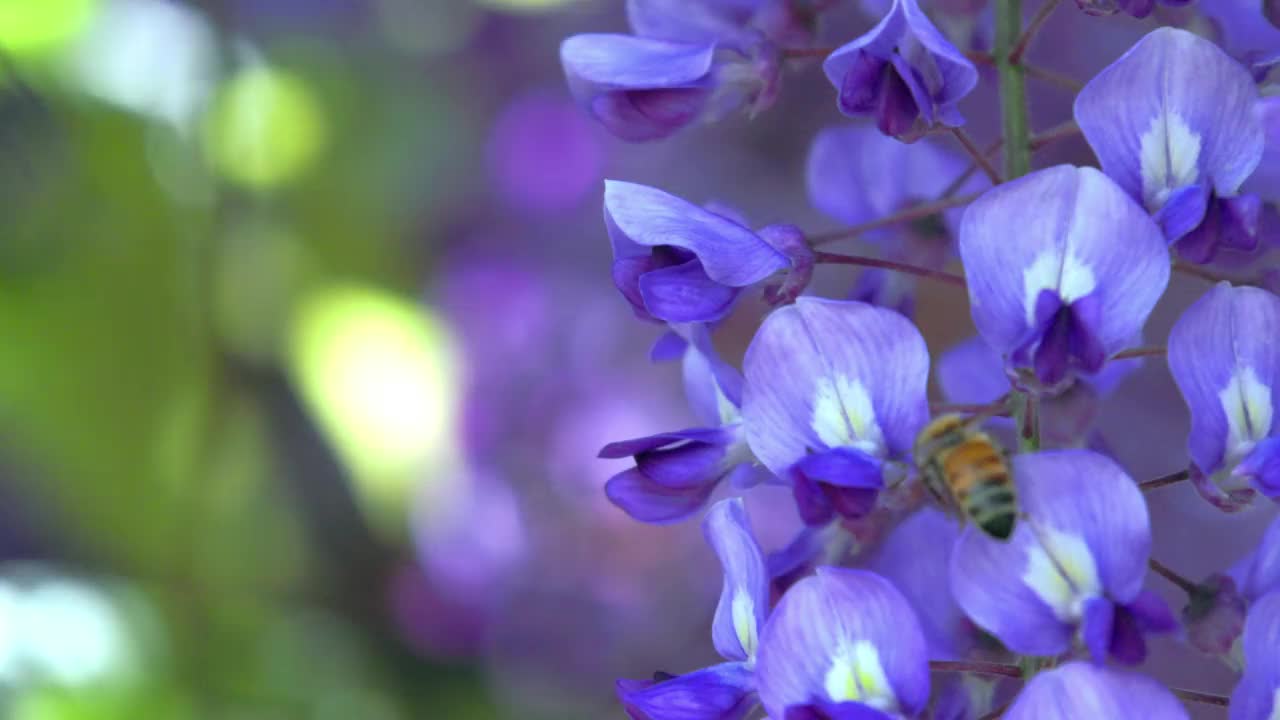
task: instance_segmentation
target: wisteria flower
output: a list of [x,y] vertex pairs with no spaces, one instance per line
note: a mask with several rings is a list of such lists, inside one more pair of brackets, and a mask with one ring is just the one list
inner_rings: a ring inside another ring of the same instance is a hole
[[741,720],[757,705],[755,670],[761,639],[761,628],[769,611],[768,578],[763,555],[753,534],[741,499],[729,499],[715,503],[703,522],[704,534],[719,558],[724,574],[721,597],[713,620],[712,637],[716,649],[727,662],[686,674],[652,680],[618,680],[617,693],[632,720]]
[[757,112],[771,104],[777,91],[778,67],[776,55],[768,45],[760,44],[746,51],[711,43],[686,43],[617,34],[582,34],[569,37],[561,44],[560,55],[572,95],[596,119],[618,138],[634,142],[662,139],[697,121],[713,121],[746,104]]
[[1167,286],[1170,269],[1165,243],[1152,219],[1112,181],[1095,169],[1057,165],[991,189],[967,208],[960,226],[959,249],[967,277],[972,316],[980,334],[1025,381],[1037,380],[1041,386],[1056,387],[1077,374],[1098,373],[1108,359],[1141,334],[1146,319]]
[[1153,214],[1170,243],[1177,242],[1179,252],[1190,260],[1203,263],[1213,259],[1219,246],[1248,251],[1256,247],[1260,206],[1257,196],[1237,194],[1262,157],[1264,142],[1261,124],[1253,109],[1259,93],[1248,71],[1211,42],[1181,29],[1161,28],[1146,35],[1121,58],[1094,77],[1078,95],[1074,107],[1075,118],[1106,173]]
[[1072,662],[1038,674],[1030,680],[1003,717],[1007,720],[1062,720],[1140,718],[1147,720],[1186,720],[1188,715],[1184,707],[1171,692],[1155,680],[1140,674],[1099,667],[1083,662]]
[[1280,299],[1265,290],[1221,283],[1190,307],[1172,328],[1168,344],[1169,369],[1190,410],[1192,428],[1187,443],[1198,487],[1207,499],[1221,507],[1230,508],[1248,500],[1254,489],[1275,500],[1280,500],[1280,424],[1275,416],[1280,396]]
[[1280,609],[1280,591],[1273,591],[1253,604],[1247,617],[1243,637],[1244,671],[1242,679],[1231,696],[1230,720],[1271,720],[1280,714]]
[[885,17],[869,32],[834,51],[824,62],[825,74],[837,91],[837,106],[845,115],[874,118],[881,133],[897,137],[913,137],[938,124],[955,127],[964,123],[956,104],[977,86],[978,74],[973,64],[943,36],[919,7],[917,0],[895,0]]
[[888,580],[868,571],[820,566],[815,575],[800,580],[782,598],[764,627],[756,669],[759,698],[770,717],[791,720],[884,720],[917,717],[927,705],[930,689],[927,645],[919,623],[905,598]]
[[701,508],[722,480],[733,477],[742,486],[752,476],[753,459],[744,439],[740,414],[742,383],[740,375],[716,355],[704,327],[692,328],[693,341],[686,345],[684,364],[686,392],[691,406],[703,426],[612,443],[599,451],[602,458],[634,457],[636,465],[612,477],[606,484],[606,493],[612,502],[640,522],[665,523],[683,520]]
[[1053,656],[1068,651],[1078,637],[1097,663],[1109,656],[1129,665],[1141,662],[1146,655],[1145,633],[1170,631],[1177,625],[1168,609],[1155,593],[1143,589],[1152,538],[1145,501],[1135,483],[1113,460],[1086,450],[1064,450],[1015,455],[1012,464],[1024,517],[1008,542],[994,541],[972,526],[964,531],[952,556],[951,585],[957,601],[971,620],[1001,640],[1014,653]]
[[872,509],[890,463],[907,458],[917,433],[929,417],[926,390],[929,367],[928,349],[915,326],[895,312],[862,303],[802,297],[793,305],[776,310],[766,318],[745,353],[743,412],[746,439],[756,457],[771,471],[792,483],[802,518],[810,525],[825,524],[837,514],[858,518]]
[[1260,99],[1254,109],[1262,125],[1264,134],[1264,149],[1261,160],[1253,173],[1242,188],[1245,192],[1252,193],[1269,202],[1280,202],[1280,95],[1272,95]]
[[741,290],[791,266],[790,260],[758,234],[728,216],[700,208],[660,190],[642,185],[617,181],[606,181],[604,200],[605,220],[614,254],[613,279],[618,288],[642,319],[679,323],[715,321],[728,313]]

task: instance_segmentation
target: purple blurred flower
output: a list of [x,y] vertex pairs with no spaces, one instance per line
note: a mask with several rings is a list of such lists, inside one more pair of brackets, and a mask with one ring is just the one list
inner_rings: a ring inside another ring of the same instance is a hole
[[1259,202],[1255,196],[1237,194],[1261,159],[1264,143],[1261,125],[1253,109],[1259,95],[1250,72],[1209,41],[1183,30],[1163,27],[1148,34],[1119,59],[1094,77],[1075,99],[1074,116],[1106,173],[1153,214],[1170,243],[1177,242],[1180,253],[1190,261],[1210,262],[1220,246],[1249,251],[1257,245]]
[[1230,711],[1230,720],[1272,720],[1280,711],[1280,643],[1280,591],[1273,591],[1253,604],[1247,618],[1243,635],[1244,675],[1231,696]]
[[1189,717],[1178,699],[1157,681],[1142,675],[1096,666],[1082,662],[1071,662],[1054,669],[1040,673],[1030,680],[1004,716],[1005,720],[1080,720],[1084,718],[1143,718],[1147,720],[1185,720]]
[[890,580],[909,602],[919,619],[927,641],[931,658],[941,660],[962,658],[974,647],[977,639],[977,630],[960,609],[949,588],[939,581],[947,576],[950,552],[960,535],[960,527],[954,520],[935,508],[925,507],[912,514],[896,526],[866,562],[866,567]]
[[491,132],[488,155],[490,171],[502,195],[515,206],[536,211],[556,211],[572,208],[585,198],[600,179],[603,165],[603,152],[596,132],[571,103],[539,92],[519,97],[509,105],[498,118]]
[[814,13],[793,0],[627,0],[627,14],[632,29],[637,35],[672,41],[693,43],[718,42],[749,46],[761,34],[771,42],[786,47],[801,46],[812,40]]
[[838,515],[857,518],[872,510],[890,462],[905,459],[928,415],[926,391],[930,355],[916,327],[895,312],[861,303],[802,297],[793,305],[774,311],[764,321],[747,350],[744,362],[745,385],[743,411],[746,438],[754,454],[769,470],[792,483],[802,519],[809,525],[822,525]]
[[757,233],[730,218],[693,205],[655,188],[618,181],[606,181],[604,204],[606,225],[614,253],[613,276],[617,287],[642,319],[682,323],[715,321],[728,313],[741,290],[791,266],[789,259]]
[[1268,202],[1280,202],[1280,94],[1261,98],[1255,106],[1255,111],[1263,128],[1264,138],[1264,149],[1260,162],[1243,187],[1244,191],[1255,194]]
[[765,42],[744,50],[710,43],[684,43],[618,34],[582,34],[569,37],[561,44],[560,55],[572,95],[609,131],[623,140],[637,142],[662,139],[694,122],[719,119],[745,104],[757,112],[771,104],[776,93],[779,67],[776,52]]
[[1241,595],[1233,578],[1227,575],[1215,574],[1197,585],[1194,592],[1189,593],[1188,604],[1183,608],[1182,618],[1188,640],[1192,646],[1210,655],[1227,658],[1243,629],[1247,607],[1246,599]]
[[636,465],[613,476],[604,487],[609,499],[634,519],[651,523],[665,523],[683,520],[701,508],[721,481],[729,476],[739,479],[739,486],[752,477],[752,457],[743,436],[740,412],[742,381],[738,372],[719,359],[703,327],[693,329],[694,341],[687,345],[684,365],[687,395],[698,419],[704,426],[611,443],[599,451],[602,458],[634,457]]
[[955,105],[978,85],[978,73],[973,64],[943,36],[918,6],[917,0],[894,0],[889,12],[871,31],[834,51],[824,62],[824,71],[837,92],[837,106],[845,115],[874,118],[881,133],[897,137],[916,137],[936,125],[959,126],[965,122]]
[[1168,362],[1172,376],[1188,406],[1193,426],[1187,442],[1192,463],[1206,481],[1196,484],[1210,501],[1221,506],[1233,499],[1245,501],[1255,488],[1274,500],[1280,500],[1280,422],[1276,422],[1275,411],[1280,404],[1280,324],[1280,299],[1265,290],[1220,283],[1185,312],[1171,331],[1168,344]]
[[617,681],[617,693],[632,720],[740,720],[756,706],[754,667],[764,621],[768,613],[768,576],[763,555],[754,537],[741,499],[728,499],[713,505],[703,523],[704,534],[719,558],[724,574],[721,597],[713,620],[712,637],[718,652],[729,662],[683,675],[649,681],[621,680]]
[[770,717],[792,720],[884,719],[919,716],[928,702],[930,688],[927,645],[918,621],[905,598],[890,582],[872,572],[820,566],[815,575],[799,581],[783,596],[763,630],[756,671],[759,696]]
[[1216,0],[1212,2],[1197,3],[1199,11],[1212,19],[1222,27],[1226,47],[1235,55],[1242,58],[1263,52],[1272,53],[1280,46],[1280,28],[1264,20],[1264,11],[1269,11],[1276,5],[1272,1],[1268,7],[1257,0]]
[[[1077,6],[1086,13],[1092,15],[1110,15],[1122,11],[1134,17],[1144,18],[1151,14],[1156,5],[1156,0],[1076,0]],[[1193,0],[1160,0],[1160,3],[1167,6],[1179,7],[1187,4]]]
[[[961,225],[959,247],[967,278],[973,318],[980,334],[1023,379],[1051,387],[1058,386],[1075,375],[1097,373],[1108,359],[1140,335],[1147,317],[1167,286],[1170,270],[1166,246],[1155,223],[1113,182],[1094,168],[1077,168],[1063,165],[1039,171],[990,190],[967,208]],[[1016,228],[1018,242],[1010,242],[1010,228]]]
[[1025,517],[1008,542],[995,541],[971,526],[961,537],[952,556],[951,585],[960,606],[973,621],[1001,640],[1009,649],[1020,654],[1055,655],[1069,650],[1077,636],[1099,664],[1109,655],[1122,663],[1137,664],[1146,657],[1145,633],[1171,631],[1177,624],[1159,596],[1142,588],[1147,569],[1151,538],[1146,504],[1134,481],[1113,460],[1089,451],[1063,450],[1013,456],[1013,468]]

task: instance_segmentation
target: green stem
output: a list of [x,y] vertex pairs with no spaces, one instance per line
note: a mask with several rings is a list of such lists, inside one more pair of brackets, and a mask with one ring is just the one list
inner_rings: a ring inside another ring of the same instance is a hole
[[1005,178],[1012,179],[1020,177],[1030,172],[1030,136],[1025,85],[1025,73],[1022,66],[1012,61],[1011,55],[1017,44],[1022,32],[1022,15],[1021,0],[996,0],[996,28],[994,53],[999,75],[1001,104],[1005,143]]

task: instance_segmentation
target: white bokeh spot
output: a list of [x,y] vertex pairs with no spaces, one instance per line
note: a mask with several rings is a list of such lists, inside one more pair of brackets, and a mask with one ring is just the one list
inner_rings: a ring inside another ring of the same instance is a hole
[[1144,204],[1151,213],[1161,209],[1174,190],[1194,184],[1199,176],[1198,161],[1202,145],[1200,136],[1192,130],[1178,113],[1172,110],[1166,110],[1157,114],[1141,138],[1140,158]]
[[879,455],[884,446],[883,434],[877,422],[871,399],[864,385],[841,374],[834,381],[825,376],[818,378],[816,383],[811,424],[819,438],[829,447],[852,447],[872,455]]

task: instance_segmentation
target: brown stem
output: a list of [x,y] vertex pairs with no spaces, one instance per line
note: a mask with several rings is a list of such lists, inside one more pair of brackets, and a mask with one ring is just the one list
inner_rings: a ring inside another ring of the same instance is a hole
[[1221,274],[1195,264],[1176,259],[1172,263],[1173,270],[1215,283],[1224,281],[1237,286],[1247,286],[1264,287],[1264,283],[1260,279],[1238,278]]
[[870,231],[931,216],[951,208],[968,204],[979,197],[983,193],[979,192],[959,196],[949,197],[927,203],[918,204],[882,218],[834,232],[810,236],[810,246],[816,247],[820,245],[855,237]]
[[1013,701],[1011,700],[988,713],[979,717],[978,720],[998,720],[1008,709],[1012,705]]
[[1221,695],[1183,689],[1177,688],[1170,688],[1170,691],[1176,696],[1181,699],[1192,702],[1221,707],[1228,707],[1230,703],[1229,698]]
[[1019,678],[1023,677],[1022,670],[1017,666],[1008,664],[980,661],[929,661],[930,671],[941,672],[956,672]]
[[[978,163],[974,161],[941,193],[940,198],[945,199],[954,195],[980,168]],[[983,157],[988,160],[1003,146],[1003,138],[999,138],[986,147],[982,152]]]
[[1045,0],[1040,9],[1022,33],[1009,54],[1009,63],[1018,64],[1032,41],[1058,6],[1058,0]]
[[1149,559],[1149,567],[1155,572],[1160,575],[1173,584],[1177,586],[1189,595],[1199,592],[1199,586],[1193,582],[1153,558]]
[[1174,484],[1187,480],[1191,474],[1188,468],[1183,470],[1172,473],[1150,480],[1139,483],[1138,487],[1143,492]]
[[965,280],[962,276],[944,271],[926,268],[914,265],[864,256],[839,254],[822,252],[815,252],[815,262],[821,264],[833,264],[858,266],[883,269],[915,275],[932,279],[962,287],[966,286]]
[[1061,87],[1074,92],[1078,92],[1084,87],[1084,83],[1076,79],[1062,73],[1022,62],[1021,66],[1029,77]]
[[998,172],[989,161],[984,153],[961,128],[952,127],[950,131],[971,157],[974,163],[978,165],[988,177],[993,184],[1000,184],[1002,181]]
[[1081,130],[1074,120],[1069,120],[1043,132],[1033,135],[1030,141],[1032,150],[1037,150],[1063,139],[1080,134]]
[[1123,350],[1112,356],[1112,360],[1151,356],[1164,356],[1167,350],[1166,346],[1140,346]]
[[787,48],[780,51],[781,57],[785,59],[796,59],[818,57],[825,57],[831,54],[835,49],[831,47],[817,47],[815,48]]

